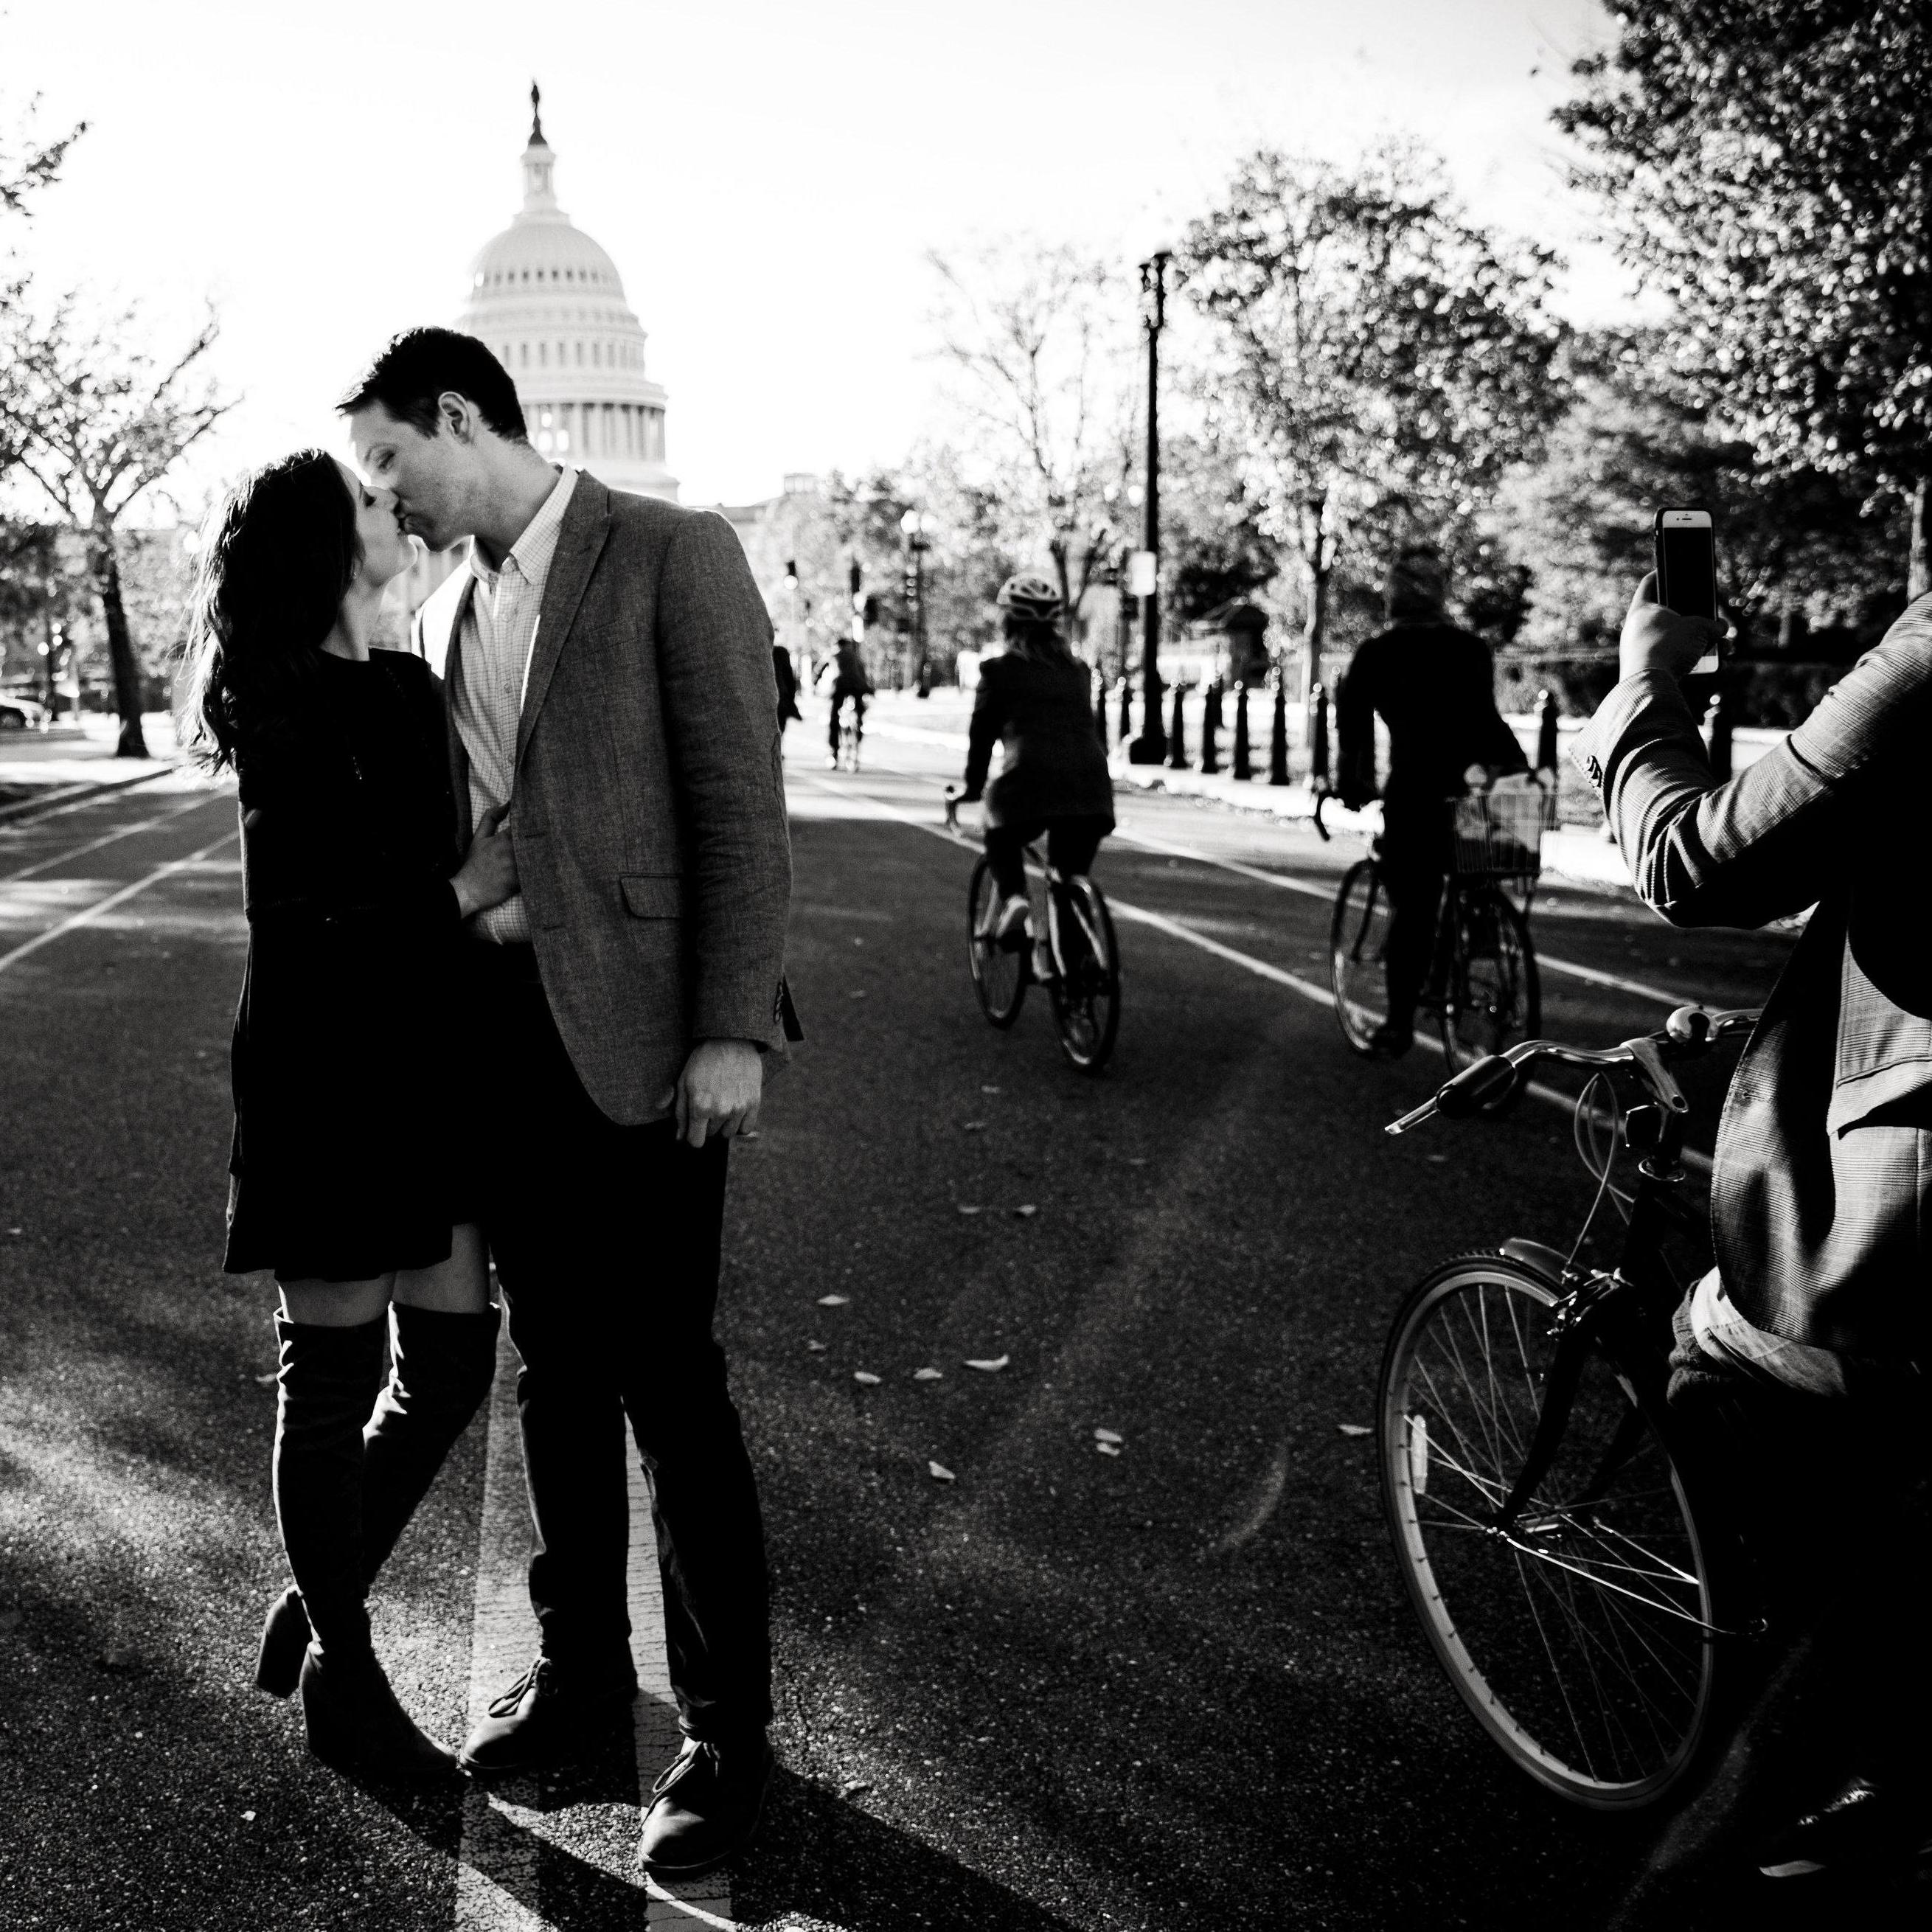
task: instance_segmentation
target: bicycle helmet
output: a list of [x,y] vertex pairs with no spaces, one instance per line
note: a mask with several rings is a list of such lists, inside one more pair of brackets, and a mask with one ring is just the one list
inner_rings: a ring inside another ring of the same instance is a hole
[[1025,621],[1050,624],[1058,622],[1064,609],[1059,591],[1052,581],[1040,573],[1022,572],[1008,578],[998,592],[997,605],[1001,610]]

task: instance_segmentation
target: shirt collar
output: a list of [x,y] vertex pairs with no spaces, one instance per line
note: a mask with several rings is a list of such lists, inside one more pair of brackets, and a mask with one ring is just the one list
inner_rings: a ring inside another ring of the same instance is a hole
[[[554,488],[506,554],[505,568],[514,562],[520,575],[533,587],[543,585],[560,535],[561,525],[574,490],[578,472],[567,469],[561,470]],[[494,596],[500,573],[490,569],[472,536],[468,557],[468,568],[479,583]]]

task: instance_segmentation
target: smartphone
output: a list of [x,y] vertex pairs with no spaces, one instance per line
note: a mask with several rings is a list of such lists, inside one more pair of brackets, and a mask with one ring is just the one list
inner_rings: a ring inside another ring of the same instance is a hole
[[[1654,551],[1659,603],[1681,614],[1715,620],[1718,616],[1714,538],[1712,517],[1706,509],[1688,507],[1664,507],[1656,512],[1654,526]],[[1715,647],[1692,666],[1692,674],[1714,674],[1720,667],[1720,653]]]

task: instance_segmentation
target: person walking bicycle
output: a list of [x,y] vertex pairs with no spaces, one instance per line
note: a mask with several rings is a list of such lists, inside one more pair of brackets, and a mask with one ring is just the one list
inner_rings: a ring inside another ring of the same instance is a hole
[[1360,809],[1377,796],[1375,721],[1380,716],[1389,732],[1389,771],[1382,788],[1384,825],[1378,858],[1391,910],[1384,958],[1388,1010],[1372,1042],[1376,1052],[1397,1057],[1413,1045],[1414,1015],[1426,978],[1448,867],[1454,798],[1465,789],[1465,771],[1479,765],[1488,776],[1527,770],[1527,758],[1496,706],[1490,651],[1480,638],[1450,623],[1446,614],[1447,571],[1438,550],[1420,544],[1399,554],[1386,584],[1388,628],[1362,644],[1353,657],[1338,697],[1339,794],[1346,806]]

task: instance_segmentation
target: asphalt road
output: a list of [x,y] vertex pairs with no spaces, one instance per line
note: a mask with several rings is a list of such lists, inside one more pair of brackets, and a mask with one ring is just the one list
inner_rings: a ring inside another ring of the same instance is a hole
[[[1441,1077],[1434,1055],[1374,1065],[1350,1058],[1322,1004],[1166,929],[1124,922],[1125,1018],[1113,1070],[1086,1081],[1060,1063],[1042,1002],[998,1035],[974,1006],[961,945],[968,853],[935,834],[944,746],[875,731],[860,776],[823,772],[817,718],[791,734],[795,888],[790,958],[810,1044],[771,1088],[760,1136],[736,1152],[722,1324],[764,1493],[774,1577],[782,1772],[758,1844],[731,1876],[735,1923],[806,1932],[1576,1925],[1846,1923],[1844,1894],[1769,1897],[1741,1858],[1740,1770],[1678,1820],[1606,1825],[1550,1803],[1496,1759],[1436,1670],[1405,1604],[1382,1525],[1367,1438],[1382,1334],[1406,1285],[1444,1255],[1511,1234],[1573,1232],[1591,1194],[1556,1107],[1390,1141],[1380,1129]],[[292,1712],[249,1688],[256,1625],[284,1574],[266,1491],[273,1402],[270,1287],[220,1274],[229,1029],[244,946],[231,798],[170,779],[0,836],[0,1927],[451,1928],[468,1922],[464,1801],[357,1788],[306,1760]],[[1283,973],[1321,982],[1328,885],[1358,848],[1170,800],[1132,798],[1096,872],[1111,894]],[[454,1737],[467,1710],[478,1578],[488,1449],[481,1426],[464,1440],[384,1579],[377,1632],[399,1691],[422,1722]],[[570,1929],[644,1924],[647,1901],[626,1879],[640,1772],[621,1739],[600,1762],[490,1815],[535,1848],[509,1924]],[[1536,913],[1546,952],[1658,991],[1752,1004],[1769,987],[1791,936],[1671,933],[1618,893],[1556,884]],[[1598,1042],[1657,1024],[1664,1000],[1549,973],[1545,1030]],[[1858,1903],[1859,1923],[1915,1922],[1923,1895]],[[407,1159],[376,1116],[345,1160]]]

